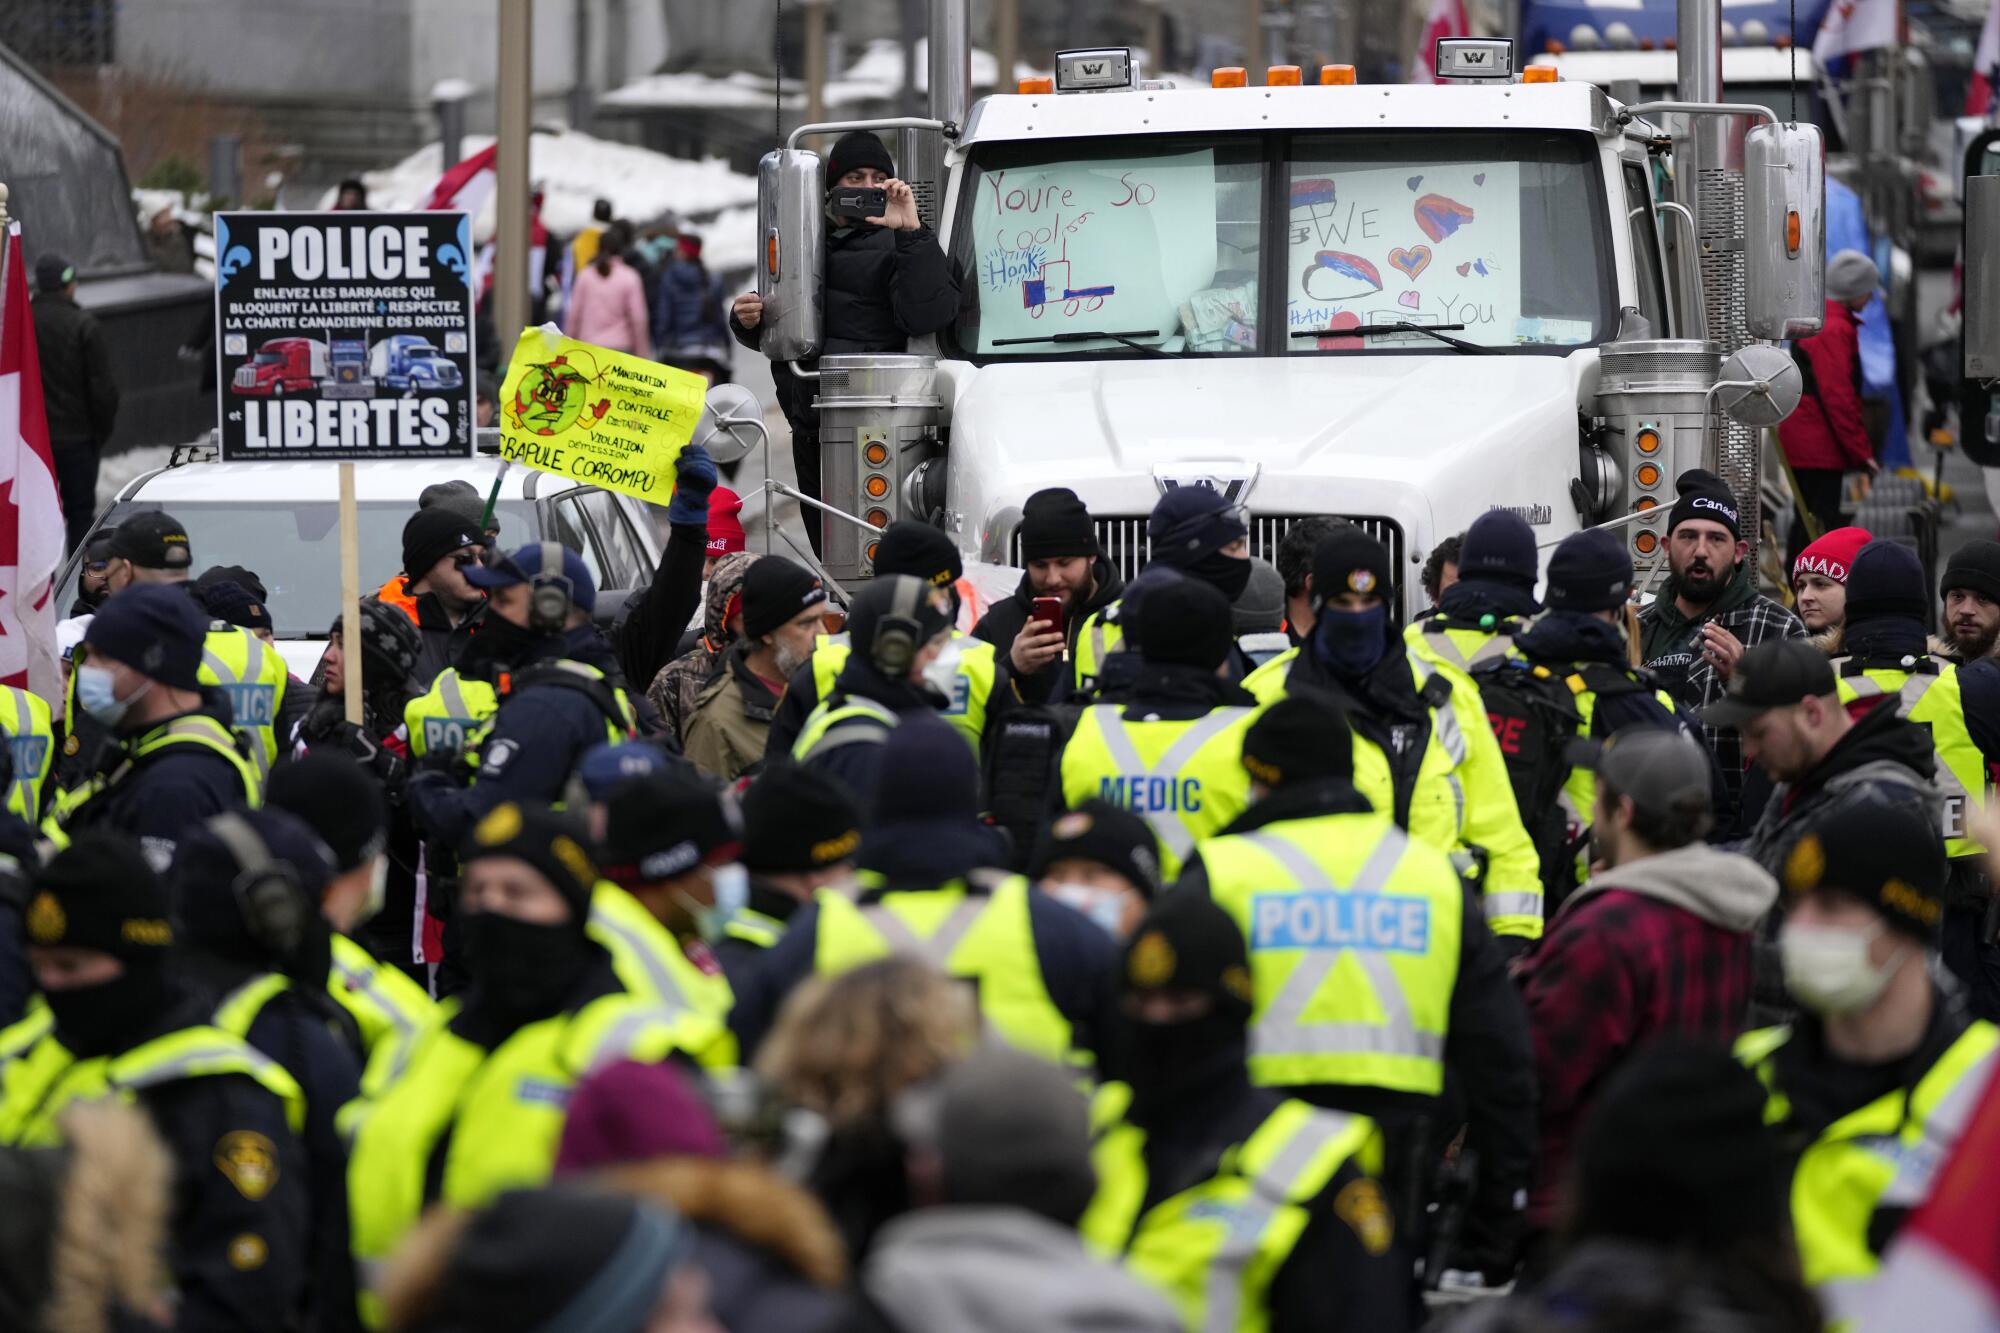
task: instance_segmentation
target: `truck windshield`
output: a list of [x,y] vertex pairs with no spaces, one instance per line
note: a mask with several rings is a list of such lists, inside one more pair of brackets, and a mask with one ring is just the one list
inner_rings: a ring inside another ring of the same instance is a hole
[[[338,505],[333,502],[272,500],[259,503],[172,502],[170,511],[184,526],[197,559],[195,575],[214,565],[238,565],[255,572],[266,585],[276,635],[281,638],[324,637],[340,608]],[[363,503],[358,506],[361,588],[365,597],[398,571],[401,533],[414,508],[413,503]],[[505,500],[496,509],[501,544],[510,546],[540,534],[532,504]],[[167,508],[159,503],[127,501],[113,508],[103,521],[108,528],[138,513]]]
[[286,357],[278,352],[266,350],[260,350],[253,358],[255,364],[271,365],[282,364],[286,361]]
[[[1615,326],[1616,288],[1603,177],[1589,135],[1539,132],[1346,132],[1144,140],[1066,140],[982,145],[976,152],[955,213],[952,252],[967,280],[960,318],[947,337],[947,350],[984,359],[1135,358],[1157,349],[1182,355],[1317,355],[1355,351],[1455,355],[1444,342],[1413,333],[1342,335],[1365,324],[1463,325],[1454,337],[1495,349],[1557,352],[1609,338]],[[1053,339],[1053,334],[1116,331],[1123,339]]]

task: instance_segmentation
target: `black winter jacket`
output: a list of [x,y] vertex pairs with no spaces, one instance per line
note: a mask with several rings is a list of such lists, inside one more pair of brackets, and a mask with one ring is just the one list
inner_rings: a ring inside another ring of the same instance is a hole
[[[972,636],[993,644],[1004,662],[1030,615],[1035,593],[1025,572],[1018,586],[1008,598],[992,606],[973,628]],[[1093,588],[1088,596],[1072,605],[1065,627],[1070,654],[1074,654],[1079,633],[1088,616],[1110,605],[1124,594],[1124,580],[1115,565],[1101,554],[1092,565]],[[1071,664],[1060,657],[1029,677],[1014,672],[1017,693],[1025,703],[1045,703],[1071,670]]]
[[96,319],[63,293],[41,293],[31,303],[36,341],[41,370],[47,423],[51,444],[101,446],[113,431],[120,396],[111,369],[107,344]]

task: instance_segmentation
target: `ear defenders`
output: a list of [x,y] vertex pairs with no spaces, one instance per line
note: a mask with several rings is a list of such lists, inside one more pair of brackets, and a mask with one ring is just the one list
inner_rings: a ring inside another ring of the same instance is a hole
[[312,905],[293,866],[272,856],[268,847],[253,825],[239,814],[227,813],[213,817],[206,825],[229,852],[240,870],[231,885],[244,925],[252,940],[276,959],[290,961],[305,942]]
[[542,634],[561,633],[574,604],[573,583],[564,573],[564,549],[559,542],[543,541],[539,543],[540,571],[531,577],[530,628]]
[[918,616],[922,602],[930,593],[929,585],[911,575],[897,575],[895,579],[892,603],[877,622],[869,649],[871,662],[883,674],[892,678],[907,676],[923,644],[922,629]]

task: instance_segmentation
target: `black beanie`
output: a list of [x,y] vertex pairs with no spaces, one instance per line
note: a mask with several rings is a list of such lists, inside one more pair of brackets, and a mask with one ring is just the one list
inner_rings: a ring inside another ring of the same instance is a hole
[[1039,559],[1055,559],[1076,557],[1095,558],[1102,552],[1089,510],[1071,489],[1049,488],[1034,493],[1025,501],[1018,529],[1022,563]]
[[1581,1128],[1575,1165],[1576,1239],[1616,1237],[1720,1253],[1742,1238],[1777,1237],[1785,1232],[1788,1214],[1786,1180],[1777,1144],[1763,1122],[1767,1095],[1759,1080],[1722,1046],[1669,1037],[1639,1051],[1607,1081]]
[[773,555],[758,560],[751,565],[744,579],[741,592],[744,637],[754,643],[762,635],[774,632],[803,612],[826,604],[828,596],[822,579],[801,565],[785,557]]
[[805,873],[824,870],[853,858],[860,844],[860,810],[846,790],[815,770],[787,761],[780,761],[766,767],[742,796],[743,844],[741,862],[751,873]]
[[1212,584],[1193,578],[1182,578],[1150,590],[1143,603],[1140,628],[1141,656],[1147,663],[1188,666],[1212,672],[1227,661],[1234,642],[1230,603]]
[[1549,560],[1546,601],[1549,610],[1579,613],[1589,613],[1619,608],[1628,600],[1633,578],[1633,565],[1623,542],[1609,530],[1590,529],[1565,537]]
[[1939,592],[1940,598],[1954,589],[1966,589],[2000,603],[2000,542],[1978,539],[1967,542],[1952,555],[1940,581]]
[[826,178],[829,187],[837,185],[848,172],[856,169],[872,167],[893,178],[896,174],[894,161],[886,148],[875,135],[866,131],[856,130],[842,136],[834,145],[829,156]]
[[388,814],[382,783],[350,755],[321,748],[275,769],[266,785],[265,806],[285,810],[307,823],[332,853],[336,873],[343,874],[366,863],[385,849]]
[[606,801],[605,830],[602,848],[605,875],[619,883],[654,882],[676,878],[704,864],[723,864],[736,859],[742,851],[742,832],[735,812],[722,794],[703,781],[669,773],[626,780],[611,791]]
[[1317,611],[1333,597],[1346,592],[1378,595],[1393,606],[1393,577],[1388,550],[1383,543],[1360,528],[1354,527],[1333,534],[1321,541],[1314,551],[1312,595],[1313,608]]
[[1698,468],[1682,473],[1675,483],[1679,497],[1670,511],[1667,528],[1669,535],[1681,523],[1695,519],[1722,523],[1738,540],[1742,539],[1737,502],[1727,484],[1713,472]]
[[1066,860],[1081,860],[1103,865],[1129,881],[1146,897],[1151,898],[1163,888],[1157,836],[1144,818],[1126,809],[1094,797],[1054,819],[1045,829],[1027,869],[1030,876],[1040,880],[1054,864]]
[[572,923],[580,928],[587,918],[593,890],[600,873],[588,850],[588,836],[579,823],[567,816],[548,809],[507,801],[493,808],[480,820],[461,851],[460,862],[467,867],[478,860],[499,857],[519,859],[533,867],[550,882],[572,910]]
[[1824,821],[1793,845],[1780,869],[1781,885],[1789,897],[1821,891],[1854,897],[1878,911],[1892,928],[1927,944],[1934,943],[1941,920],[1949,866],[1935,827],[1909,806],[1877,801],[1854,802],[1838,820]]
[[918,648],[951,627],[952,619],[943,591],[906,575],[876,577],[855,597],[849,609],[848,630],[853,650],[872,657],[876,633],[883,619],[894,610],[903,585],[914,583],[921,595],[915,598],[915,619],[918,626]]
[[1846,622],[1850,629],[1864,620],[1900,618],[1913,620],[1928,627],[1933,609],[1926,588],[1921,563],[1915,551],[1890,540],[1876,539],[1863,546],[1852,561],[1846,586]]
[[[308,937],[321,932],[320,900],[335,871],[331,852],[306,822],[283,810],[257,809],[219,815],[182,833],[169,876],[169,893],[186,942],[224,959],[290,970]],[[250,873],[258,848],[264,856],[288,869],[278,877],[306,929],[288,944],[260,933],[250,915],[258,908],[232,887]],[[240,820],[255,838],[242,859],[215,825],[224,820]]]
[[919,578],[939,588],[948,589],[964,574],[963,556],[947,534],[927,523],[905,519],[890,524],[879,539],[873,565],[876,576],[903,574]]
[[1538,553],[1533,529],[1519,514],[1507,509],[1490,509],[1473,521],[1465,535],[1458,562],[1461,580],[1492,579],[1531,590],[1536,582],[1538,570]]
[[1329,779],[1352,780],[1352,737],[1344,711],[1332,697],[1315,691],[1287,695],[1264,710],[1244,735],[1241,764],[1253,779],[1270,788]]
[[23,920],[30,945],[98,950],[128,962],[165,959],[174,941],[165,889],[135,839],[103,829],[83,833],[32,876],[32,894]]
[[449,506],[441,505],[419,510],[408,519],[402,533],[402,572],[411,579],[422,578],[441,558],[465,547],[483,543],[484,536],[469,519]]
[[1206,893],[1171,892],[1161,895],[1151,905],[1124,951],[1121,986],[1124,991],[1175,989],[1207,995],[1216,1002],[1217,1012],[1247,1022],[1255,999],[1245,938],[1235,919]]

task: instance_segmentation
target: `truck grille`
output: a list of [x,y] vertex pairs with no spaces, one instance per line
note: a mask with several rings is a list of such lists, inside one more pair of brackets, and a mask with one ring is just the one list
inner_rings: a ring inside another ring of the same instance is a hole
[[257,376],[253,367],[247,365],[239,368],[233,377],[233,383],[235,387],[244,388],[254,388],[257,383]]
[[[1095,520],[1096,533],[1104,554],[1128,581],[1145,565],[1150,553],[1146,516],[1130,517],[1100,517]],[[1309,515],[1253,515],[1249,517],[1249,547],[1252,555],[1275,563],[1276,549],[1292,526]],[[1399,524],[1385,517],[1340,515],[1388,546],[1391,568],[1400,571],[1404,557],[1404,539]],[[1019,529],[1011,536],[1009,549],[1013,565],[1021,565]]]

